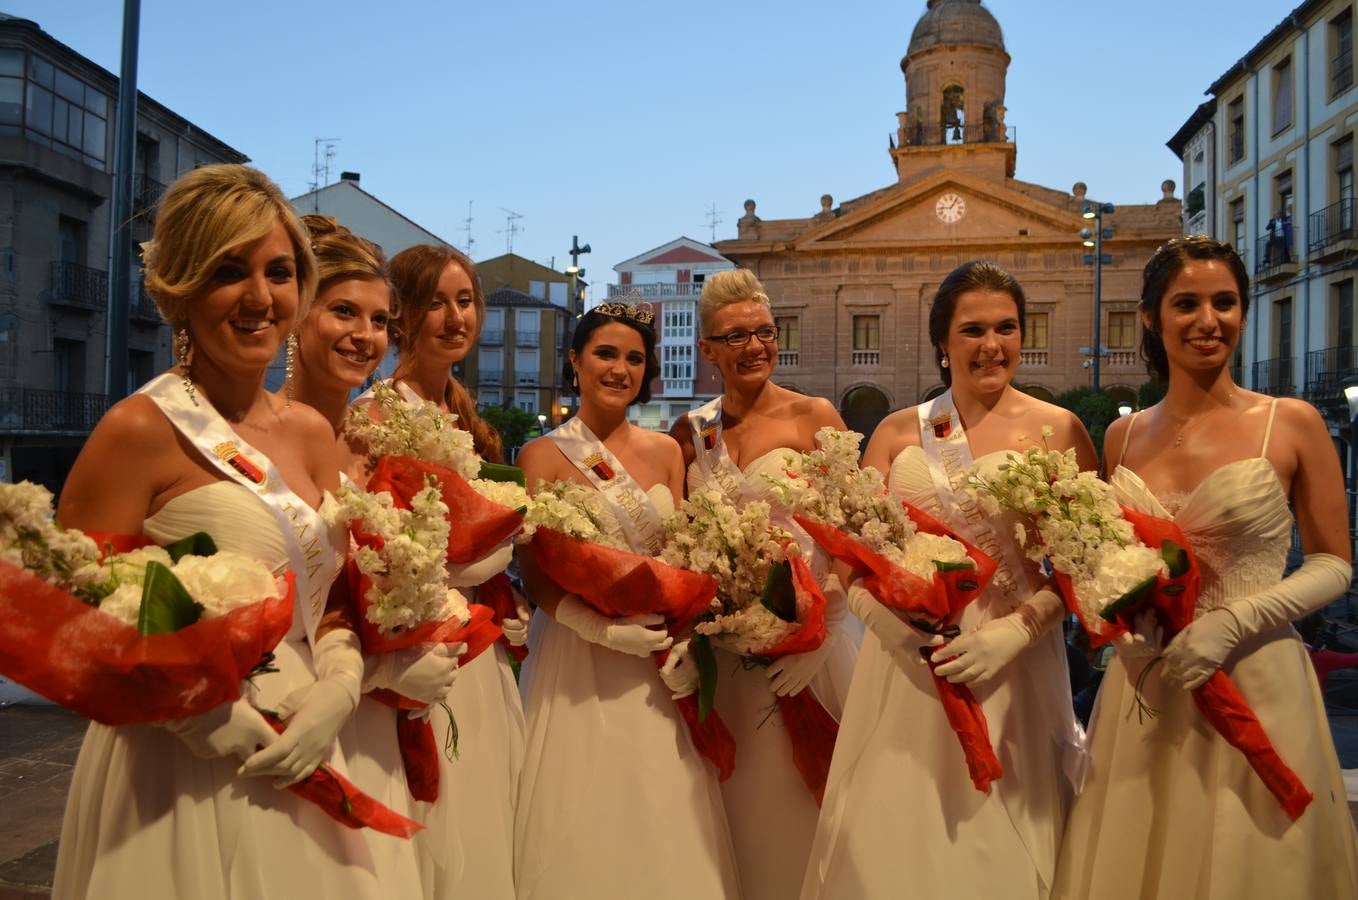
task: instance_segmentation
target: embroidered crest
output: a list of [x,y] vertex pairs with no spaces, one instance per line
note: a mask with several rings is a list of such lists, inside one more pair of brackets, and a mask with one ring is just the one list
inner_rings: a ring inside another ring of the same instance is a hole
[[716,437],[719,427],[716,423],[703,428],[700,432],[700,436],[705,450],[711,451],[716,447]]
[[934,435],[938,439],[943,439],[948,437],[952,430],[952,412],[948,411],[929,420],[929,423]]
[[613,479],[615,474],[611,467],[608,465],[601,453],[594,453],[584,459],[582,463],[584,467],[588,468],[594,472],[601,480],[608,481]]
[[265,477],[264,472],[252,463],[249,459],[242,455],[233,442],[227,441],[216,445],[213,449],[214,454],[246,478],[256,484],[263,484]]

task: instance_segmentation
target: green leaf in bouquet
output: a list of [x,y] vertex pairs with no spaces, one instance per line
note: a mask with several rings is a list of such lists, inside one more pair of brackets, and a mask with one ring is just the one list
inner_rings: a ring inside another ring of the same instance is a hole
[[697,667],[699,677],[698,698],[699,721],[705,721],[713,708],[718,679],[718,667],[709,639],[706,635],[694,633],[689,642],[689,653]]
[[478,475],[479,479],[508,483],[515,483],[522,487],[526,487],[526,479],[522,469],[515,466],[482,461]]
[[781,620],[791,623],[796,622],[796,597],[793,585],[790,564],[785,560],[770,567],[760,598],[761,604]]
[[198,621],[204,608],[192,598],[179,580],[168,567],[154,561],[147,564],[137,625],[139,633],[146,635],[173,633]]
[[[974,561],[969,559],[959,562],[950,562],[934,560],[933,564],[936,570],[941,573],[956,571],[967,571],[976,569]],[[979,589],[980,585],[978,581],[967,579],[959,579],[956,584],[958,589],[969,592]]]
[[200,531],[187,536],[165,546],[166,551],[174,562],[179,562],[182,557],[187,555],[200,556],[212,556],[218,552],[218,548],[209,534]]
[[1156,582],[1156,576],[1150,576],[1104,608],[1100,613],[1100,617],[1109,622],[1115,621],[1117,613],[1129,606],[1141,600],[1154,586]]
[[1160,550],[1162,558],[1168,567],[1170,578],[1180,577],[1188,571],[1190,564],[1188,552],[1174,541],[1166,539],[1162,542]]

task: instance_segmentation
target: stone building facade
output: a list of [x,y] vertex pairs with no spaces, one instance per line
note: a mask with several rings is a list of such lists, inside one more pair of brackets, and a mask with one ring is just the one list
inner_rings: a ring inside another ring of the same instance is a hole
[[[1094,223],[1081,217],[1087,205],[1099,205],[1079,182],[1068,192],[1016,180],[1017,132],[1005,122],[1005,79],[1010,62],[998,23],[978,0],[930,0],[901,62],[906,84],[906,104],[889,145],[896,183],[837,205],[829,194],[820,197],[820,211],[806,218],[762,219],[749,199],[735,238],[714,245],[727,258],[754,271],[767,287],[785,335],[775,379],[786,387],[831,398],[854,429],[868,433],[888,411],[916,403],[942,390],[927,330],[928,309],[939,283],[958,264],[982,257],[1008,268],[1022,282],[1029,302],[1018,384],[1043,397],[1092,382],[1087,364],[1094,346],[1092,254],[1082,245],[1080,231]],[[1130,401],[1147,376],[1137,350],[1141,325],[1135,310],[1142,267],[1157,246],[1180,231],[1181,204],[1167,180],[1158,202],[1119,207],[1104,216],[1101,335],[1103,390]]]

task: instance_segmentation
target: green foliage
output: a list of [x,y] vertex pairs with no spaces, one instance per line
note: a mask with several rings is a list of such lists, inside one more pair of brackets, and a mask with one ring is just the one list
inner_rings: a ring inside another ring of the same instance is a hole
[[169,568],[153,561],[147,564],[137,625],[139,633],[146,635],[172,633],[197,622],[203,611],[203,607],[192,599],[182,584]]
[[479,415],[500,433],[505,451],[524,445],[523,444],[538,431],[538,421],[535,416],[516,407],[488,406],[478,410]]
[[1109,424],[1118,417],[1117,402],[1105,393],[1096,393],[1087,387],[1079,387],[1064,392],[1054,397],[1052,402],[1056,405],[1072,411],[1086,427],[1094,444],[1097,453],[1102,456],[1103,438]]
[[1154,378],[1141,385],[1138,391],[1138,409],[1145,409],[1156,404],[1164,397],[1167,391],[1167,384]]

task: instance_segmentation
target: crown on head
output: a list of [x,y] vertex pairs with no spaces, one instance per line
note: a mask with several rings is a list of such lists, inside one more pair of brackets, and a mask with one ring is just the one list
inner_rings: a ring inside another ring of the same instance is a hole
[[652,325],[655,318],[653,308],[649,303],[644,301],[639,293],[635,291],[631,291],[614,301],[596,306],[592,311],[614,318],[629,318],[648,326]]

